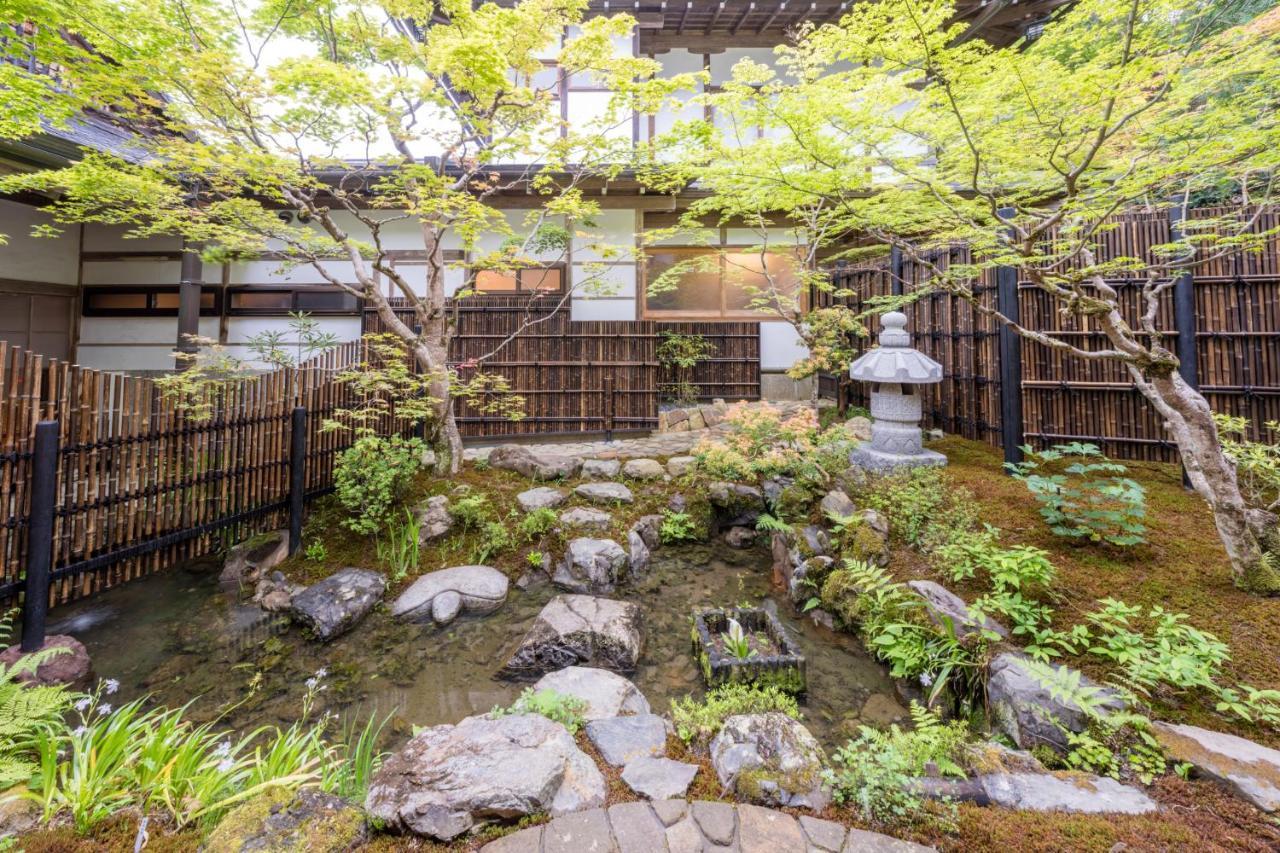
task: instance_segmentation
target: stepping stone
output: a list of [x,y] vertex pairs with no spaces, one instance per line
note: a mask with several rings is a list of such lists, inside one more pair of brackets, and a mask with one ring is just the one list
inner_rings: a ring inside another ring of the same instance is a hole
[[859,829],[851,829],[842,853],[936,853],[936,848],[926,846],[880,834]]
[[1190,763],[1198,773],[1218,782],[1263,811],[1273,812],[1280,808],[1280,752],[1237,736],[1192,726],[1155,722],[1153,726],[1156,737],[1172,759]]
[[682,799],[668,799],[664,800],[654,800],[651,804],[655,814],[665,827],[670,827],[685,817],[689,807],[688,803]]
[[642,615],[639,604],[584,595],[558,595],[545,605],[514,653],[500,672],[501,678],[532,679],[550,671],[582,664],[625,672],[634,671],[643,648]]
[[541,853],[544,825],[538,825],[521,830],[502,837],[486,844],[480,848],[482,853]]
[[614,838],[617,844],[619,853],[652,853],[663,850],[665,846],[665,828],[647,802],[627,802],[613,805],[607,811]]
[[577,495],[591,502],[599,504],[612,505],[619,503],[632,503],[634,499],[632,492],[625,484],[614,482],[602,482],[581,484],[574,490]]
[[587,736],[595,746],[604,760],[610,765],[621,767],[638,758],[662,756],[665,752],[667,735],[666,726],[662,718],[653,714],[607,718],[589,722],[586,727]]
[[1014,809],[1034,811],[1056,811],[1087,814],[1142,814],[1157,811],[1158,805],[1142,791],[1109,778],[1080,773],[1060,776],[1044,772],[1009,772],[984,774],[966,779],[946,779],[931,777],[916,780],[916,787],[924,796],[961,801],[971,801]]
[[581,476],[588,479],[597,480],[609,480],[619,475],[621,464],[618,460],[610,459],[589,459],[584,461],[581,471]]
[[349,567],[301,591],[292,598],[290,612],[294,619],[308,629],[316,639],[326,642],[348,631],[364,618],[383,597],[388,583],[382,574],[369,570]]
[[602,808],[596,808],[564,816],[545,826],[542,841],[542,853],[585,853],[591,852],[605,853],[616,849],[613,842],[610,824],[606,811]]
[[844,826],[836,822],[817,818],[806,815],[800,815],[799,822],[801,827],[813,848],[830,853],[840,853],[844,845],[847,830]]
[[699,801],[691,804],[692,813],[703,834],[716,845],[727,846],[733,842],[737,822],[735,807],[730,803],[707,801]]
[[696,468],[696,461],[695,457],[689,456],[674,456],[668,459],[666,469],[668,474],[673,477],[678,477],[691,472]]
[[480,565],[447,568],[423,575],[416,580],[396,599],[391,608],[392,615],[406,621],[421,623],[433,621],[437,624],[446,624],[461,612],[477,615],[485,615],[500,609],[507,599],[509,584],[507,576],[496,568]]
[[598,509],[579,507],[562,513],[559,517],[560,524],[565,526],[602,530],[607,530],[613,520],[611,514]]
[[552,578],[554,584],[572,592],[594,594],[612,593],[617,583],[625,578],[629,563],[627,553],[614,540],[580,537],[569,541],[565,554],[556,564]]
[[542,676],[534,686],[535,691],[548,690],[582,700],[588,705],[582,715],[585,720],[592,721],[627,715],[649,715],[650,704],[634,683],[622,676],[608,670],[581,666],[571,666]]
[[558,507],[568,499],[567,493],[562,490],[551,487],[537,487],[520,493],[515,498],[523,511],[527,513],[537,509]]
[[666,472],[662,464],[653,459],[641,458],[628,460],[622,467],[622,475],[632,479],[643,480],[661,479]]
[[737,807],[739,823],[739,846],[742,853],[781,853],[785,851],[802,851],[807,849],[804,835],[794,817],[778,811],[748,804],[742,804]]
[[641,757],[630,761],[623,770],[621,778],[634,792],[650,799],[669,799],[683,796],[700,768],[696,765],[679,762],[663,757]]

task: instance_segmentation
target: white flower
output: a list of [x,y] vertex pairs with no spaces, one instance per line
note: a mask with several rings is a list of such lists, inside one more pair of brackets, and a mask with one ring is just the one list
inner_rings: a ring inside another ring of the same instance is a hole
[[214,751],[214,756],[223,757],[229,756],[231,749],[231,745],[229,740],[224,740],[218,744]]
[[78,712],[82,713],[87,709],[90,704],[91,700],[89,697],[83,697],[73,704],[74,709]]
[[96,709],[97,714],[101,716],[105,716],[111,712],[112,708],[111,703],[104,703]]
[[72,736],[81,736],[87,732],[87,727],[83,725],[78,725],[72,732]]
[[327,675],[327,668],[321,666],[315,673],[315,679],[324,679]]
[[932,674],[928,673],[923,673],[918,677],[922,686],[927,687],[931,686],[934,680]]
[[306,688],[311,691],[314,691],[318,683],[317,679],[313,677],[306,680],[305,683]]
[[110,695],[116,693],[119,688],[119,682],[115,679],[106,679],[104,683],[105,694]]
[[228,772],[235,767],[236,763],[232,758],[228,757],[223,759],[217,764],[216,769],[220,772],[224,773]]

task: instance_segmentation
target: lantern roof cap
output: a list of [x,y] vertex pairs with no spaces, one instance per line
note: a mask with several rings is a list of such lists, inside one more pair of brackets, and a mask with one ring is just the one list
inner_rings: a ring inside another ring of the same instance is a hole
[[879,347],[866,352],[850,366],[850,378],[875,383],[926,384],[941,382],[942,377],[942,365],[910,346],[910,334],[906,331],[907,317],[902,312],[892,311],[881,316],[882,331],[879,336]]

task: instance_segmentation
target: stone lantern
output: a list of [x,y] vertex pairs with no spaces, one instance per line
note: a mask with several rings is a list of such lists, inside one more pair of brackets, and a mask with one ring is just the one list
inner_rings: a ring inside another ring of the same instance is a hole
[[871,383],[870,408],[872,419],[871,440],[863,443],[849,454],[851,463],[872,471],[886,471],[906,467],[946,465],[946,458],[942,454],[923,448],[921,427],[922,402],[915,386],[940,382],[942,378],[942,365],[910,346],[910,335],[906,330],[907,316],[900,312],[888,312],[881,317],[882,330],[879,336],[879,347],[868,351],[850,366],[850,378]]

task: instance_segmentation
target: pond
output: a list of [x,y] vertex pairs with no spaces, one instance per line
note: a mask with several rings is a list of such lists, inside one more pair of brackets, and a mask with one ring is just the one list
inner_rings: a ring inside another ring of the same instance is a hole
[[[512,702],[526,685],[494,679],[543,605],[557,592],[546,583],[523,592],[513,586],[505,607],[488,617],[460,619],[444,629],[402,624],[378,610],[348,634],[326,645],[309,641],[281,617],[230,600],[217,584],[217,565],[206,560],[125,585],[53,613],[49,633],[71,633],[86,643],[98,676],[120,681],[119,702],[144,695],[170,707],[191,703],[191,717],[204,721],[222,714],[235,729],[294,722],[300,711],[306,681],[323,668],[326,672],[316,706],[346,715],[392,714],[394,732],[407,736],[413,727],[452,722]],[[671,699],[702,692],[702,681],[690,649],[690,613],[706,606],[758,605],[774,610],[806,656],[809,692],[802,707],[807,725],[828,747],[844,741],[862,723],[879,726],[906,715],[886,674],[853,636],[831,632],[796,614],[789,602],[770,588],[770,558],[764,551],[736,551],[720,545],[659,548],[647,577],[619,591],[618,597],[639,602],[645,614],[645,648],[638,671],[631,676],[659,714],[668,710]]]

